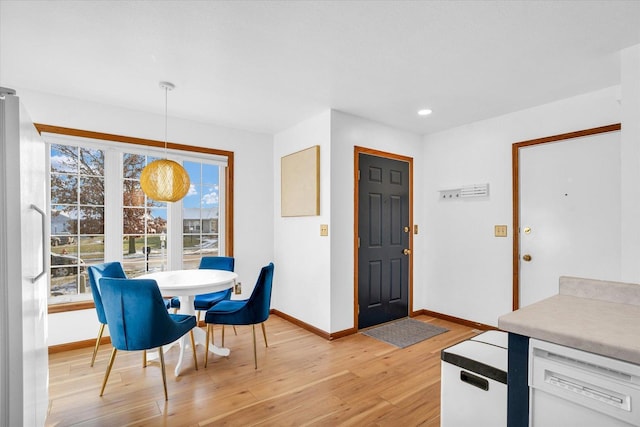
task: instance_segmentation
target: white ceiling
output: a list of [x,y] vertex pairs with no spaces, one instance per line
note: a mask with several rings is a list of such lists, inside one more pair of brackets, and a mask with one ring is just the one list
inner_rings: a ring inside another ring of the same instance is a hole
[[[279,132],[330,107],[421,134],[433,132],[618,84],[620,80],[619,50],[640,43],[640,1],[178,1],[0,1],[0,86],[35,90],[137,110],[164,114],[164,92],[157,84],[164,79],[177,85],[168,97],[169,115],[231,127],[269,133]],[[432,116],[417,117],[418,108],[432,108]]]

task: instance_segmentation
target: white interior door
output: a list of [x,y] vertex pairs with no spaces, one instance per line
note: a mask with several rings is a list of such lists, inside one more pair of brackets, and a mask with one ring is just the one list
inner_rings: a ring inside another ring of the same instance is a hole
[[520,148],[519,178],[520,182],[520,250],[519,270],[520,308],[558,293],[558,278],[563,275],[620,281],[621,260],[620,132],[608,132],[550,143],[533,145]]

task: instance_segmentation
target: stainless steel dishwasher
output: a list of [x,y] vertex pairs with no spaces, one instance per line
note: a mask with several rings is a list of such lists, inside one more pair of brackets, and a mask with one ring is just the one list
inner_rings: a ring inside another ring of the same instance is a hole
[[615,359],[531,338],[529,346],[530,427],[621,427],[640,426],[640,366]]

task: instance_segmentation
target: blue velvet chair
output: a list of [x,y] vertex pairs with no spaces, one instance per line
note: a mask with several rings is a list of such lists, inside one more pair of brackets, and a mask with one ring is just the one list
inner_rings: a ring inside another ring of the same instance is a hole
[[173,308],[174,309],[174,313],[177,313],[181,306],[179,297],[171,297],[167,298],[164,298],[164,299],[167,309]]
[[118,262],[109,262],[103,264],[93,265],[88,268],[88,275],[96,312],[100,325],[90,366],[93,367],[97,353],[107,320],[105,314],[99,287],[99,279],[103,277],[120,278],[125,278],[127,277],[120,263]]
[[109,327],[113,348],[101,389],[100,396],[102,396],[118,350],[133,351],[147,350],[157,348],[159,353],[161,363],[165,400],[168,400],[164,356],[162,346],[174,342],[189,331],[195,367],[197,371],[196,348],[192,330],[196,325],[196,316],[179,314],[171,314],[167,312],[165,303],[155,280],[145,279],[119,279],[102,277],[99,282],[106,317]]
[[[95,307],[100,326],[94,349],[90,366],[93,367],[97,353],[104,330],[104,328],[107,323],[99,287],[99,281],[101,277],[118,278],[127,278],[120,262],[106,262],[108,263],[99,264],[88,267],[88,275]],[[164,302],[167,309],[173,307],[175,299],[178,309],[179,307],[179,299],[176,297],[164,299]],[[143,364],[146,364],[146,357],[143,357]]]
[[[200,321],[200,311],[205,311],[212,307],[216,304],[221,301],[230,299],[232,290],[227,290],[204,294],[196,295],[194,302],[194,308],[198,313],[197,320]],[[209,256],[207,257],[202,257],[200,262],[199,269],[212,269],[230,271],[234,272],[234,267],[235,261],[233,257],[217,256]]]
[[[254,359],[255,369],[257,369],[257,352],[256,347],[255,324],[261,323],[266,348],[268,346],[264,322],[268,319],[270,312],[270,305],[274,268],[274,263],[270,264],[262,268],[252,293],[248,300],[227,300],[219,302],[211,308],[207,310],[205,317],[205,321],[207,325],[206,344],[205,348],[208,349],[210,332],[213,324],[230,325],[252,325],[253,339]],[[208,350],[205,353],[205,368],[208,360]],[[224,328],[223,330],[223,347],[224,345]]]

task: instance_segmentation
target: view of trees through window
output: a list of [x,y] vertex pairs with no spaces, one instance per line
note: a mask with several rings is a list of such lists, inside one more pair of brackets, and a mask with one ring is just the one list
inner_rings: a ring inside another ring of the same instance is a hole
[[86,274],[86,265],[104,262],[104,153],[100,150],[83,148],[54,144],[51,148],[51,171],[50,175],[51,191],[51,296],[83,293],[90,291]]
[[123,266],[129,277],[134,277],[150,271],[162,270],[166,268],[167,203],[159,202],[147,198],[140,186],[140,175],[145,166],[157,158],[127,153],[123,155],[123,183],[122,187],[123,201],[123,207],[122,211],[123,225],[122,235],[123,239]]
[[[51,218],[51,270],[50,303],[64,302],[91,299],[91,290],[86,270],[88,266],[105,262],[105,253],[121,253],[120,259],[110,259],[106,261],[120,261],[128,277],[137,277],[147,272],[173,268],[197,269],[202,255],[219,255],[220,198],[219,187],[222,167],[216,164],[194,161],[183,161],[191,180],[191,187],[186,197],[177,203],[181,205],[181,218],[170,218],[168,204],[148,199],[140,187],[140,175],[145,166],[158,157],[118,151],[120,176],[104,172],[112,169],[105,166],[105,151],[62,144],[50,144]],[[172,223],[177,236],[182,230],[182,257],[168,265]],[[122,228],[116,233],[105,234],[105,220],[110,215],[121,218]],[[121,188],[121,203],[106,202],[105,188]],[[120,247],[118,251],[104,252],[107,246],[111,248]]]

